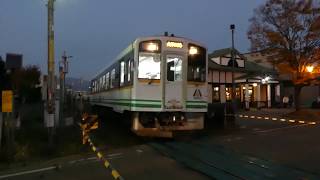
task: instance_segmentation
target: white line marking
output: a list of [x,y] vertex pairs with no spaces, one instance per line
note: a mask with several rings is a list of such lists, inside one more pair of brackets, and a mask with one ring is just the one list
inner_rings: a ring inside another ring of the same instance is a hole
[[56,166],[52,166],[50,167],[38,169],[27,171],[20,172],[11,174],[3,175],[0,176],[0,179],[4,179],[5,178],[17,176],[26,174],[30,174],[39,172],[52,170],[57,168]]
[[91,158],[87,158],[87,160],[96,160],[98,158],[96,157],[89,157]]
[[111,154],[107,155],[107,157],[111,157],[120,156],[123,154],[121,153],[113,153],[115,154]]
[[280,130],[289,129],[296,128],[297,127],[308,126],[308,124],[303,124],[301,125],[289,126],[280,128],[268,129],[269,130],[255,131],[258,133],[263,133],[272,132]]

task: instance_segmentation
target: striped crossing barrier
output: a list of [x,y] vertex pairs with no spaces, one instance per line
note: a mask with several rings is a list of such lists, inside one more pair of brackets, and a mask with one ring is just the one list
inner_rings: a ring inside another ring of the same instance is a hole
[[104,166],[109,170],[110,170],[112,177],[117,180],[124,180],[124,179],[114,167],[108,161],[98,149],[94,144],[90,137],[89,133],[90,131],[98,128],[99,127],[98,120],[98,116],[96,115],[89,115],[88,113],[84,113],[82,116],[82,120],[80,124],[79,122],[79,125],[82,130],[83,139],[82,140],[83,144],[85,144],[89,143],[90,146],[93,152],[96,153],[97,156],[99,160],[103,162]]
[[112,175],[114,179],[119,180],[124,180],[124,179],[120,174],[110,163],[103,155],[102,153],[98,151],[98,149],[93,143],[90,137],[88,139],[89,145],[90,145],[93,152],[96,153],[97,156],[99,160],[103,162],[104,167],[108,169],[111,173],[111,175]]

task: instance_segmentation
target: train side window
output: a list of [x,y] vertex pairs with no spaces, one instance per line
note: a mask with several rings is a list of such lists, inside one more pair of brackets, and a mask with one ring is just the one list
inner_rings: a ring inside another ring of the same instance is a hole
[[130,82],[131,80],[131,62],[130,58],[127,62],[127,81]]
[[110,83],[109,79],[110,81],[109,71],[106,75],[106,89],[109,89],[110,87]]
[[106,84],[105,78],[105,74],[102,79],[102,90],[105,90],[105,82]]
[[110,87],[113,88],[114,88],[114,84],[116,79],[115,74],[115,69],[112,69],[111,74],[111,78]]
[[126,67],[125,66],[125,62],[123,61],[121,61],[120,66],[120,86],[123,86],[124,85],[125,77],[125,71]]

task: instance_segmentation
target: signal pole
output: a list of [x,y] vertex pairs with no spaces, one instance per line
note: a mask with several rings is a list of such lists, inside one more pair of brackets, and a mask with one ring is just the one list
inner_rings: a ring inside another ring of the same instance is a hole
[[63,126],[63,120],[64,116],[63,113],[64,107],[65,89],[65,77],[68,72],[68,59],[73,57],[71,56],[67,56],[66,52],[65,50],[62,56],[62,61],[61,59],[59,68],[60,76],[60,105],[59,110],[60,108],[59,117],[60,123],[59,121],[60,126]]
[[47,125],[48,127],[49,145],[50,149],[53,145],[54,127],[55,104],[55,62],[54,57],[55,59],[54,46],[54,4],[55,0],[48,0],[47,9],[48,7],[48,79],[47,84],[48,82],[47,97],[47,105],[48,119]]

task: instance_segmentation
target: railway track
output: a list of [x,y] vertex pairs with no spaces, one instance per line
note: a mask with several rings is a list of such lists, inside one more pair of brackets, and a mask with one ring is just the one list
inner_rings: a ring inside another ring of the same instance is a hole
[[252,180],[259,179],[309,179],[307,180],[319,179],[319,175],[275,164],[269,161],[263,160],[248,156],[242,156],[224,149],[223,147],[214,145],[211,146],[200,143],[168,142],[162,142],[158,143],[150,143],[150,146],[167,156],[174,159],[179,162],[192,169],[202,173],[213,179],[247,180],[248,179]]

